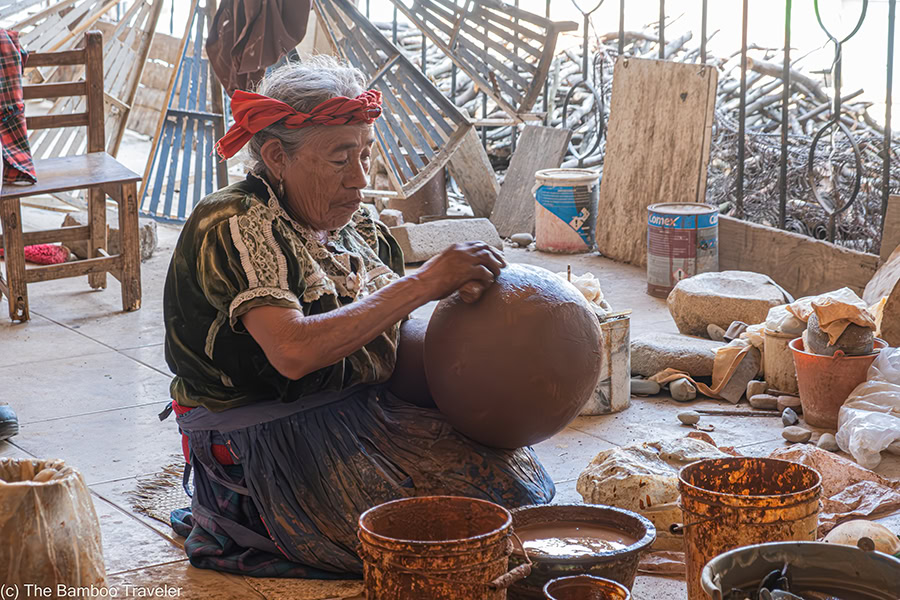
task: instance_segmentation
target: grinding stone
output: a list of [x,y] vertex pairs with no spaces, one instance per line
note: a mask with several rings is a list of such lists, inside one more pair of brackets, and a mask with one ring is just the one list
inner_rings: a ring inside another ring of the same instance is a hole
[[423,319],[409,319],[401,324],[398,340],[397,358],[395,368],[388,382],[388,390],[402,400],[424,408],[434,408],[435,404],[429,391],[424,364],[424,343],[428,322]]
[[579,413],[591,396],[599,378],[602,356],[600,352],[602,335],[596,317],[584,297],[576,288],[548,270],[533,266],[514,264],[505,268],[477,302],[467,305],[456,292],[439,303],[429,324],[425,340],[425,369],[430,390],[439,409],[458,431],[485,445],[502,448],[516,448],[540,442],[565,428]]

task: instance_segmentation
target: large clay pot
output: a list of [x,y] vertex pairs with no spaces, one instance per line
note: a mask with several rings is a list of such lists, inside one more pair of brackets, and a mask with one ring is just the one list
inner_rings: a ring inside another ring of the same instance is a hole
[[425,338],[425,368],[431,394],[440,410],[457,430],[483,444],[501,448],[519,448],[547,439],[567,426],[590,398],[598,380],[601,364],[601,333],[596,316],[582,294],[573,286],[548,270],[527,265],[509,265],[476,303],[463,303],[457,292],[439,303],[430,321]]

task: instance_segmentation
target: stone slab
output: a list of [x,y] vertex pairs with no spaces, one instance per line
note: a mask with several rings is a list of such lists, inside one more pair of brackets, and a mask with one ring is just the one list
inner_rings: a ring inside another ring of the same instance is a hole
[[710,323],[726,329],[736,320],[752,325],[765,321],[770,308],[786,303],[787,299],[782,291],[768,276],[746,271],[724,271],[699,274],[679,282],[669,295],[667,302],[670,312],[680,332],[687,335],[707,336]]
[[391,228],[391,232],[401,247],[406,263],[418,263],[426,261],[456,243],[480,241],[502,250],[503,246],[502,240],[493,224],[487,218],[473,218],[469,219],[452,219],[433,221],[421,224],[406,224]]
[[631,341],[631,362],[633,375],[651,376],[667,368],[674,368],[688,373],[694,377],[703,377],[712,375],[716,350],[725,344],[700,338],[676,334],[660,333],[638,335]]

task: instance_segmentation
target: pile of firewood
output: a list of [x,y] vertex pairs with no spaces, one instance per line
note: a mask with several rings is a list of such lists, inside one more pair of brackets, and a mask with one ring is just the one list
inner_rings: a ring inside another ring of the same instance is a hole
[[[783,81],[780,50],[751,47],[748,53],[744,182],[744,196],[740,203],[736,191],[740,89],[740,52],[726,58],[707,56],[707,62],[720,70],[707,188],[707,202],[719,206],[723,214],[731,214],[755,222],[776,226],[779,221],[779,186]],[[828,215],[812,196],[808,171],[809,152],[813,136],[831,121],[833,97],[822,74],[812,75],[804,71],[802,58],[792,62],[788,123],[789,127],[786,228],[821,239],[828,238]],[[837,218],[835,242],[862,251],[877,252],[880,241],[882,191],[883,129],[869,113],[863,90],[842,90],[842,121],[853,135],[862,158],[861,187],[855,202]],[[602,169],[605,146],[605,129],[612,86],[613,67],[618,54],[618,31],[591,38],[589,82],[599,91],[604,103],[597,108],[593,94],[581,86],[571,97],[564,124],[572,129],[575,148],[593,148],[598,134],[602,137],[593,153],[580,161],[569,153],[562,165]],[[813,168],[818,192],[840,207],[850,198],[856,175],[855,158],[851,142],[841,133],[823,135],[817,146]],[[469,77],[457,69],[455,91],[451,87],[452,62],[432,44],[427,43],[425,72],[433,82],[472,118],[501,118],[505,116],[490,99],[485,100]],[[572,87],[583,79],[581,47],[577,37],[560,37],[559,51],[547,80],[547,124],[563,127],[563,100]],[[486,133],[488,153],[501,178],[513,149],[512,127],[491,127]],[[681,62],[700,62],[699,42],[690,31],[674,36],[667,24],[666,59]],[[625,55],[657,59],[659,51],[657,26],[652,24],[643,31],[626,31]],[[398,25],[398,45],[420,67],[422,32],[402,23]],[[900,138],[895,135],[891,150],[890,191],[900,190]],[[378,25],[390,37],[391,23]],[[534,112],[544,111],[543,100],[538,101]]]

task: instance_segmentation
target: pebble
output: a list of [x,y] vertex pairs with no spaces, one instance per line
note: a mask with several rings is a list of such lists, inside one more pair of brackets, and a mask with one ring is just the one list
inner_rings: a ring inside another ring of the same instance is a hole
[[726,331],[720,326],[712,323],[707,326],[707,332],[708,336],[711,340],[720,342],[724,341]]
[[777,397],[767,394],[755,394],[748,399],[751,406],[756,409],[767,410],[775,410],[778,408],[777,403]]
[[755,396],[767,393],[768,385],[766,381],[756,380],[751,380],[747,386],[746,396],[748,400],[754,396]]
[[651,396],[659,394],[661,390],[661,386],[657,382],[648,380],[647,379],[633,378],[631,381],[631,394]]
[[526,247],[530,245],[534,240],[533,236],[529,233],[518,233],[511,236],[510,239],[511,241],[520,247]]
[[817,447],[828,451],[835,452],[839,450],[839,447],[837,443],[834,435],[830,433],[823,433],[819,438],[817,443]]
[[799,418],[795,411],[788,407],[783,410],[781,415],[781,419],[785,427],[795,425],[799,422]]
[[682,378],[671,382],[669,385],[669,390],[673,399],[680,402],[684,402],[694,400],[697,395],[697,389],[689,380]]
[[777,409],[782,411],[786,408],[791,408],[796,414],[802,414],[802,409],[799,397],[785,395],[777,396]]
[[804,443],[810,440],[812,433],[811,431],[799,426],[788,426],[783,429],[782,433],[782,437],[786,440],[793,443]]
[[698,412],[691,410],[678,413],[677,417],[682,424],[689,425],[693,425],[699,422],[701,416]]

